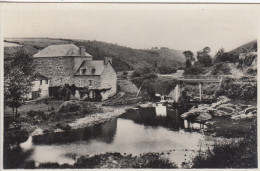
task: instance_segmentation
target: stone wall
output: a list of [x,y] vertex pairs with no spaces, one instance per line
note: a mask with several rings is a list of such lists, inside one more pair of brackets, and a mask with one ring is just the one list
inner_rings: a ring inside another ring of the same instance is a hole
[[108,66],[104,69],[104,70],[101,76],[101,88],[111,88],[111,89],[105,92],[101,93],[102,97],[102,100],[108,99],[110,97],[116,94],[117,90],[117,75],[110,63],[106,65]]
[[[87,86],[87,87],[95,89],[95,88],[99,88],[101,84],[100,77],[101,76],[86,76],[82,75],[80,76],[74,76],[74,82],[75,86],[79,87],[83,87]],[[92,83],[92,87],[90,84],[90,79]]]
[[58,86],[62,85],[67,84],[71,85],[74,84],[74,74],[78,68],[84,60],[89,60],[92,58],[84,57],[44,57],[42,58],[34,58],[34,62],[35,66],[37,72],[49,78],[50,80],[50,87]]
[[65,83],[70,84],[71,84],[73,80],[71,78],[73,77],[74,71],[74,67],[73,65],[74,61],[73,57],[46,57],[42,58],[34,58],[34,62],[36,70],[36,72],[41,74],[49,78],[50,80],[50,87],[55,86],[64,85]]

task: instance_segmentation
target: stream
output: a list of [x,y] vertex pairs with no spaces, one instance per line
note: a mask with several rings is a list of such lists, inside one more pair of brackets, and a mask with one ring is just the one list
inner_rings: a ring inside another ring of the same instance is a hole
[[193,158],[197,155],[199,150],[205,150],[211,145],[219,139],[204,135],[203,130],[207,127],[203,124],[195,123],[181,119],[180,116],[184,111],[177,109],[169,109],[165,106],[156,106],[158,107],[140,108],[136,110],[130,110],[123,114],[118,118],[110,120],[110,121],[89,127],[62,132],[55,132],[34,136],[30,136],[26,142],[20,144],[21,153],[30,152],[25,159],[27,161],[33,160],[37,164],[49,162],[62,164],[66,163],[71,165],[75,163],[76,158],[81,156],[102,154],[108,152],[118,152],[122,154],[127,154],[138,155],[149,152],[159,152],[163,158],[164,157],[175,163],[180,167],[186,163],[191,163]]

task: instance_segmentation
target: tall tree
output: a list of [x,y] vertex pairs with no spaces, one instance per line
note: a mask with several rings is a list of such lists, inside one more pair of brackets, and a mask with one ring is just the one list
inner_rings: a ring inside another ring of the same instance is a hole
[[209,54],[211,50],[209,47],[204,47],[202,51],[198,51],[197,54],[198,63],[199,63],[204,66],[207,67],[212,66],[212,59],[210,55]]
[[195,61],[193,52],[189,50],[185,51],[183,53],[186,59],[186,67],[191,67],[192,65],[192,61]]
[[7,61],[4,62],[5,71],[4,74],[4,96],[5,104],[12,108],[14,117],[17,116],[18,111],[16,110],[22,105],[22,101],[24,100],[25,95],[29,93],[31,90],[32,82],[32,78],[34,70],[33,59],[22,49],[20,49],[20,50],[16,52],[11,60]]

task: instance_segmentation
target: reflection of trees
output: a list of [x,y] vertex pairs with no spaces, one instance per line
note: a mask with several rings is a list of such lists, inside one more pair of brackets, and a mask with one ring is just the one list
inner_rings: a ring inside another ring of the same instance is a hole
[[42,135],[34,136],[33,139],[33,143],[36,144],[52,144],[56,143],[61,144],[69,143],[79,141],[86,141],[92,139],[97,139],[103,141],[107,143],[112,143],[114,137],[116,132],[117,126],[117,121],[118,120],[114,119],[113,120],[93,126],[85,128],[73,130],[68,131],[64,132],[50,133]]
[[121,116],[121,118],[133,120],[135,123],[142,124],[148,126],[161,126],[175,130],[179,130],[179,129],[184,127],[184,123],[182,119],[179,116],[178,110],[177,109],[167,110],[167,115],[165,116],[156,116],[155,108],[148,108],[142,109],[135,111],[129,111]]
[[25,152],[23,152],[19,145],[21,143],[25,141],[26,141],[26,137],[28,140],[28,136],[25,131],[21,130],[18,130],[14,132],[12,131],[5,132],[4,139],[4,148],[3,153],[4,151],[3,164],[5,169],[11,169],[20,168],[24,168],[24,166],[26,163],[26,159],[31,155],[33,150],[29,150]]

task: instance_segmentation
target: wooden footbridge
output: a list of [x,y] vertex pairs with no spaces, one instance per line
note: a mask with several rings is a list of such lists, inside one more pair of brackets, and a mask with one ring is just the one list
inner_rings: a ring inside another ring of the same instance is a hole
[[197,83],[199,86],[199,100],[202,101],[202,84],[205,83],[216,83],[220,84],[224,77],[225,78],[230,77],[230,75],[207,75],[209,76],[201,75],[185,75],[176,79],[179,80],[179,84],[177,84],[174,91],[175,91],[175,100],[177,103],[180,96],[180,84],[183,83]]
[[224,78],[230,75],[211,75],[207,76],[201,75],[185,75],[185,76],[178,78],[177,79],[182,82],[188,82],[201,83],[205,82],[212,83],[210,82],[215,83],[220,83],[222,80]]

